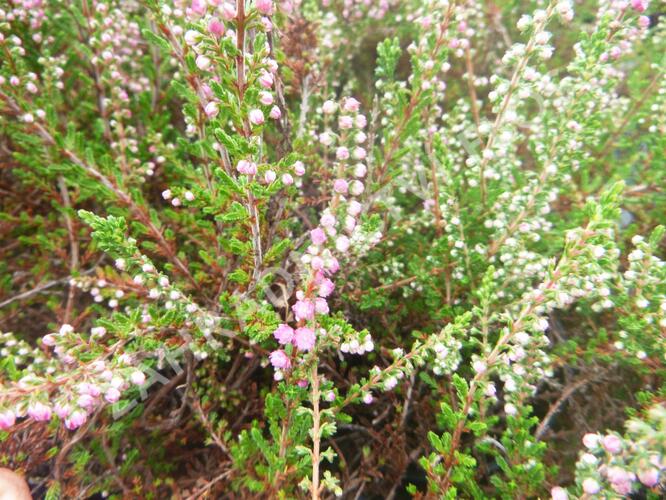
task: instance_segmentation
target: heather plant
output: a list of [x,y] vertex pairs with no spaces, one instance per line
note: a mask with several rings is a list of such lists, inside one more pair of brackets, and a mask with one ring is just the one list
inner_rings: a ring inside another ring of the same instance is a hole
[[0,464],[25,474],[36,498],[399,498],[584,498],[661,497],[666,489],[666,369],[666,279],[664,214],[666,210],[666,36],[663,0],[470,1],[466,0],[8,0],[0,1],[0,256]]

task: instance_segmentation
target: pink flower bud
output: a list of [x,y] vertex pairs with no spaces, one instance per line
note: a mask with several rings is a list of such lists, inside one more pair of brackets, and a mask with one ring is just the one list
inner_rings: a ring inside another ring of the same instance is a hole
[[110,403],[114,403],[118,401],[120,398],[121,394],[119,390],[113,387],[110,387],[106,392],[104,397],[106,401]]
[[365,115],[360,114],[356,116],[355,122],[357,127],[360,128],[364,128],[367,124],[367,120],[365,116]]
[[269,170],[265,172],[264,177],[264,182],[268,184],[269,184],[275,181],[277,176],[275,172],[271,170]]
[[330,296],[333,291],[334,291],[335,287],[334,283],[328,278],[324,278],[321,282],[319,286],[318,295],[322,297],[326,297]]
[[316,228],[310,232],[311,239],[314,244],[316,245],[320,245],[324,243],[326,241],[327,237],[325,232],[320,228]]
[[365,188],[363,183],[357,180],[356,180],[351,183],[350,189],[350,193],[355,196],[359,196],[363,193]]
[[642,470],[638,471],[637,476],[641,483],[649,488],[655,487],[659,482],[659,471],[655,468],[648,468],[650,469]]
[[29,406],[27,413],[33,420],[38,421],[46,421],[50,420],[51,416],[51,408],[48,406],[40,402],[36,402]]
[[208,118],[214,118],[219,112],[219,108],[217,103],[215,102],[210,102],[205,106],[204,111]]
[[42,339],[42,344],[46,346],[51,347],[55,345],[56,344],[54,335],[52,334],[46,334]]
[[12,427],[15,423],[16,416],[12,410],[6,410],[0,413],[0,430],[7,430]]
[[345,160],[349,158],[350,154],[348,148],[341,146],[336,149],[336,158],[339,160]]
[[303,176],[305,173],[305,168],[304,164],[300,161],[296,161],[293,166],[295,174],[299,176]]
[[598,446],[600,441],[600,437],[596,434],[590,433],[586,433],[583,438],[582,441],[585,447],[589,449],[593,449],[597,447]]
[[272,365],[275,369],[289,369],[291,365],[291,361],[287,355],[283,350],[275,350],[270,354],[269,358]]
[[85,412],[79,410],[75,410],[65,421],[65,427],[69,430],[74,430],[78,428],[86,422],[87,416]]
[[71,407],[67,404],[56,403],[54,407],[54,411],[57,416],[61,419],[65,419],[70,413],[71,411]]
[[354,125],[354,120],[351,116],[345,115],[341,116],[340,115],[338,122],[340,129],[351,129]]
[[142,386],[145,382],[145,375],[143,372],[139,371],[135,371],[130,375],[130,379],[132,383],[138,386]]
[[304,320],[310,320],[314,318],[314,305],[311,301],[307,300],[298,300],[292,307],[295,317],[297,321]]
[[265,121],[264,116],[262,111],[258,109],[252,109],[249,113],[249,119],[250,123],[256,126],[262,125]]
[[191,6],[191,11],[195,14],[199,16],[205,14],[206,10],[206,4],[205,0],[193,0]]
[[364,394],[362,399],[363,403],[368,405],[372,403],[374,399],[372,395],[373,394],[369,392]]
[[218,6],[218,10],[221,14],[224,20],[229,21],[234,20],[237,14],[235,4],[228,2],[226,2],[219,7]]
[[334,191],[340,194],[346,194],[348,191],[348,184],[346,180],[342,179],[336,179],[333,185]]
[[299,350],[306,351],[310,351],[314,346],[316,340],[314,331],[312,329],[305,327],[296,329],[294,337],[294,342],[296,346]]
[[258,11],[264,15],[272,15],[273,11],[273,4],[272,0],[256,0],[255,5]]
[[621,452],[622,448],[622,442],[620,438],[614,435],[610,434],[605,436],[602,440],[602,444],[605,450],[612,454],[617,454]]
[[220,37],[224,32],[224,28],[225,30],[224,24],[216,18],[212,18],[208,25],[208,31],[213,35],[217,37]]
[[336,240],[336,248],[339,252],[344,253],[348,250],[350,246],[350,242],[349,238],[343,235],[340,235]]
[[196,59],[196,65],[200,70],[205,71],[209,69],[211,65],[211,61],[210,58],[204,55],[199,55]]
[[359,110],[360,106],[360,102],[354,98],[352,97],[348,97],[350,98],[345,99],[343,103],[343,110],[347,112],[356,112]]
[[258,79],[259,82],[261,86],[267,89],[269,89],[273,86],[274,80],[273,76],[270,72],[263,71],[260,75]]
[[283,345],[292,342],[294,336],[294,332],[293,328],[285,324],[280,324],[273,333],[274,336],[278,342]]
[[320,220],[322,226],[326,228],[330,228],[334,226],[336,223],[336,218],[332,214],[323,214]]
[[282,113],[279,107],[277,106],[273,106],[270,111],[269,116],[271,119],[276,120],[280,119],[282,115]]
[[322,298],[316,298],[315,301],[315,310],[317,314],[328,314],[329,312],[329,307],[327,302],[326,299]]
[[551,489],[551,496],[552,500],[566,500],[568,499],[568,495],[567,491],[563,488],[558,486]]
[[236,169],[239,173],[247,175],[255,175],[257,172],[257,165],[254,163],[247,160],[240,160],[237,164]]
[[597,493],[601,490],[601,486],[599,484],[595,479],[591,478],[586,478],[582,484],[584,492],[590,495],[593,495]]
[[274,100],[273,95],[269,92],[265,91],[261,91],[259,97],[260,101],[262,105],[268,106],[273,104]]
[[322,110],[324,114],[332,114],[336,111],[337,107],[337,105],[334,101],[328,100],[324,102],[322,106]]
[[633,9],[640,13],[644,12],[647,8],[648,4],[648,0],[632,0],[631,3]]
[[286,173],[284,173],[281,179],[284,185],[285,184],[287,186],[293,184],[294,181],[292,176],[290,174]]
[[650,18],[647,16],[640,16],[638,19],[638,25],[642,28],[648,28],[650,25]]

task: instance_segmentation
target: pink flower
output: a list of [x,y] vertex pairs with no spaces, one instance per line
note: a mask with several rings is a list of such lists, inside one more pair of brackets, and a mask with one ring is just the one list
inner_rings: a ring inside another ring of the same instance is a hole
[[333,187],[335,192],[342,194],[346,194],[348,191],[348,184],[346,180],[342,179],[336,179],[334,182]]
[[200,70],[205,71],[209,69],[211,65],[211,61],[209,57],[203,55],[199,55],[196,59],[196,62],[195,60],[197,66]]
[[367,124],[367,120],[365,116],[365,115],[360,114],[356,116],[355,122],[357,127],[360,128],[364,128]]
[[275,350],[270,354],[269,358],[272,365],[275,369],[289,369],[291,365],[291,361],[287,355],[283,350]]
[[350,97],[344,100],[343,107],[344,111],[349,112],[356,112],[359,110],[360,106],[360,102],[354,98]]
[[237,14],[235,6],[235,3],[225,2],[222,6],[218,8],[224,20],[229,21],[234,20]]
[[69,430],[74,430],[78,428],[86,422],[87,416],[85,412],[79,410],[75,410],[65,421],[65,427]]
[[262,111],[258,109],[252,109],[249,113],[249,119],[250,123],[256,126],[262,125],[264,123],[265,119]]
[[327,227],[328,228],[333,227],[336,223],[336,218],[332,214],[323,214],[320,220],[323,227]]
[[264,182],[268,184],[269,184],[275,181],[277,176],[275,172],[271,170],[269,170],[265,172],[264,177]]
[[265,91],[261,91],[263,92],[260,92],[260,101],[263,105],[268,106],[273,104],[274,100],[273,95],[269,92]]
[[280,119],[282,115],[282,113],[279,107],[277,106],[273,106],[270,111],[269,116],[271,119],[276,120]]
[[638,25],[642,28],[646,28],[650,26],[650,18],[647,16],[640,16],[638,19]]
[[355,216],[359,215],[362,209],[362,205],[359,202],[355,201],[350,201],[349,205],[348,206],[347,211],[350,215]]
[[36,421],[46,421],[50,420],[51,416],[51,408],[48,406],[40,402],[36,402],[29,406],[27,413],[30,417]]
[[337,272],[339,269],[339,263],[337,259],[333,257],[330,260],[327,264],[327,268],[329,272],[333,274]]
[[319,287],[318,294],[322,297],[328,297],[334,291],[335,287],[334,283],[329,279],[328,278],[324,278],[319,285]]
[[145,382],[145,375],[143,372],[139,371],[135,371],[130,375],[130,379],[132,383],[138,386],[142,386]]
[[354,126],[354,121],[352,117],[347,115],[342,115],[344,116],[340,116],[338,121],[340,129],[350,129]]
[[294,342],[296,346],[299,350],[306,351],[310,351],[314,347],[315,341],[315,335],[314,331],[310,328],[304,327],[296,329],[294,337]]
[[315,310],[314,305],[311,301],[307,300],[298,300],[292,307],[295,316],[298,321],[303,320],[310,320],[314,318],[314,314]]
[[113,387],[110,387],[106,392],[104,397],[106,401],[110,403],[114,403],[118,401],[120,398],[121,394],[119,390]]
[[650,468],[646,470],[642,470],[638,471],[637,476],[641,483],[649,488],[652,488],[658,484],[659,480],[659,471],[655,468]]
[[590,433],[586,433],[588,434],[585,434],[582,440],[585,447],[586,447],[590,449],[596,448],[599,444],[600,439],[598,435],[596,434]]
[[583,487],[583,491],[588,494],[593,495],[597,493],[601,490],[601,486],[599,484],[594,478],[588,478],[583,481],[582,485]]
[[285,324],[280,324],[273,333],[274,336],[279,343],[283,345],[292,342],[294,336],[294,332],[293,328]]
[[254,163],[247,160],[240,160],[237,164],[236,169],[239,173],[249,175],[255,175],[257,172],[257,165]]
[[344,253],[349,249],[350,245],[350,241],[348,237],[343,235],[340,235],[336,240],[336,248],[339,252]]
[[648,1],[646,0],[632,0],[631,2],[632,8],[638,12],[642,13],[646,10],[648,5]]
[[352,182],[350,187],[350,191],[352,195],[357,196],[361,195],[364,191],[364,184],[360,181],[356,180]]
[[324,102],[322,106],[322,110],[324,114],[331,114],[335,112],[337,108],[337,104],[334,101],[328,100]]
[[256,7],[258,11],[265,15],[272,15],[273,11],[273,4],[272,0],[256,0],[255,3]]
[[329,312],[329,307],[327,302],[326,299],[322,298],[316,298],[315,301],[315,307],[316,313],[321,314],[328,314]]
[[65,418],[69,415],[71,411],[71,407],[67,404],[56,403],[54,407],[54,411],[57,416],[61,419]]
[[44,345],[50,347],[54,346],[56,344],[54,335],[52,334],[46,334],[42,339],[43,346]]
[[261,86],[267,89],[269,89],[273,86],[274,80],[273,75],[267,71],[263,71],[259,77],[258,80]]
[[551,496],[552,500],[567,500],[568,496],[567,491],[563,488],[558,486],[551,489]]
[[0,430],[7,430],[12,427],[15,423],[16,416],[12,410],[6,410],[0,413]]
[[205,106],[204,111],[208,118],[214,118],[219,112],[219,108],[216,102],[210,102]]
[[341,146],[336,149],[336,158],[339,160],[345,160],[349,158],[350,154],[348,148],[344,147],[345,146]]
[[305,168],[304,164],[300,161],[296,161],[293,166],[295,174],[299,176],[301,176],[305,174]]
[[225,30],[223,23],[218,20],[217,18],[212,18],[208,25],[208,29],[211,34],[217,37],[220,37],[224,32],[224,28]]
[[605,450],[612,454],[617,454],[621,452],[622,448],[622,442],[620,438],[614,435],[609,434],[605,436],[602,440],[602,444]]
[[322,229],[318,227],[310,232],[311,239],[314,245],[320,245],[325,242],[327,238],[326,234],[323,229]]
[[374,398],[373,397],[372,393],[369,392],[365,394],[364,395],[362,399],[363,403],[368,404],[368,405],[372,403]]
[[281,177],[283,184],[288,185],[286,186],[293,184],[294,181],[292,176],[290,174],[286,173]]
[[78,397],[77,402],[78,406],[83,407],[81,408],[89,409],[93,407],[95,402],[94,398],[91,395],[87,394],[82,394],[82,395]]
[[206,11],[206,4],[205,0],[193,0],[191,6],[192,11],[196,14],[199,15],[203,15]]

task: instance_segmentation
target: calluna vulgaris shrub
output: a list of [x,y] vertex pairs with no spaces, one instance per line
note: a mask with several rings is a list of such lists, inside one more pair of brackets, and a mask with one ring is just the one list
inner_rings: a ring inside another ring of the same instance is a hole
[[666,211],[666,3],[662,0],[252,0],[1,0],[0,5],[0,465],[25,473],[36,497],[57,498],[449,498],[662,498],[666,490],[666,279],[664,223]]

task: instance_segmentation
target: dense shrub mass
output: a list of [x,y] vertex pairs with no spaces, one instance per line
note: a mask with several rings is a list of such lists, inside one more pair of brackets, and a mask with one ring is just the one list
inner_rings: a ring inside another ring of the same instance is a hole
[[666,211],[666,1],[632,0],[0,0],[0,465],[24,473],[36,498],[458,498],[663,498],[666,488],[666,280],[664,218]]

